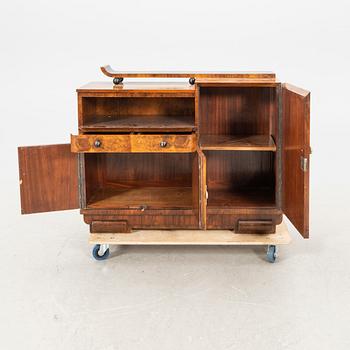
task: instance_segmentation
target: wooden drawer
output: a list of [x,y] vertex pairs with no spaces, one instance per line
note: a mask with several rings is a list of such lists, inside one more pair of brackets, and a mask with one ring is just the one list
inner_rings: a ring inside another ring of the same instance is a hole
[[196,148],[196,138],[195,134],[181,135],[158,135],[160,134],[136,135],[132,134],[128,135],[90,135],[71,135],[71,151],[75,153],[130,153],[128,152],[143,153],[151,152],[160,153],[164,152],[167,153],[181,153],[194,152]]

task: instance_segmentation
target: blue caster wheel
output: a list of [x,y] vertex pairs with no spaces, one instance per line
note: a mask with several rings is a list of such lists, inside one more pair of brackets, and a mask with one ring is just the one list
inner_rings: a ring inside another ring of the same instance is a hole
[[110,251],[108,245],[102,245],[106,247],[100,256],[101,244],[96,244],[93,248],[92,253],[93,257],[97,260],[106,260],[109,256]]
[[271,263],[274,263],[276,261],[277,255],[277,247],[274,245],[268,245],[267,250],[267,261]]

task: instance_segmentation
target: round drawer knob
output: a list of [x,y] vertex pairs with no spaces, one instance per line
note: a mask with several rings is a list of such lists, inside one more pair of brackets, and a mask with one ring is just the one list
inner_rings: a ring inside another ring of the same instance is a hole
[[101,147],[102,143],[101,141],[97,139],[96,141],[95,139],[94,146],[97,148]]
[[167,141],[161,141],[160,143],[160,147],[164,148],[165,147],[167,146]]

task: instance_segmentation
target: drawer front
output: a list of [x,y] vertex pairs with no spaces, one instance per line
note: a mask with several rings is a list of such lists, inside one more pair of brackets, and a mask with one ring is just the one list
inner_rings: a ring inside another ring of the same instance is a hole
[[238,220],[237,230],[236,228],[237,233],[249,233],[247,234],[253,233],[251,234],[258,233],[266,233],[264,234],[271,233],[275,233],[275,226],[272,220]]
[[71,151],[75,153],[140,153],[146,153],[150,152],[159,153],[181,153],[194,152],[196,149],[196,138],[195,134],[185,135],[114,135],[71,135]]

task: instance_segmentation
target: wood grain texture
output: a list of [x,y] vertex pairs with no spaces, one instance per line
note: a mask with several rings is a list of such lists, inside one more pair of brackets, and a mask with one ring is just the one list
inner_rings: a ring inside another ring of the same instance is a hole
[[136,187],[116,186],[106,186],[96,191],[94,195],[89,200],[87,207],[94,209],[122,208],[127,209],[135,209],[143,211],[149,209],[169,208],[173,209],[180,208],[192,208],[192,191],[191,187],[142,187],[140,186]]
[[209,189],[208,204],[208,208],[212,207],[237,208],[275,208],[275,197],[273,188],[269,187],[252,187],[248,188],[242,187],[241,189],[237,188],[236,189],[228,187],[223,189],[217,188]]
[[206,229],[206,225],[207,213],[206,215],[207,207],[207,162],[206,157],[202,150],[198,149],[197,152],[198,152],[199,160],[199,182],[200,186],[199,199],[199,220],[200,228],[205,230]]
[[194,118],[190,116],[186,117],[180,116],[108,116],[105,118],[95,118],[95,122],[89,122],[80,127],[79,130],[84,133],[99,132],[107,133],[126,132],[190,132],[195,131]]
[[270,152],[266,151],[262,152],[248,151],[244,152],[232,151],[204,151],[207,159],[207,182],[209,191],[213,189],[228,189],[237,190],[253,188],[269,188],[274,189],[274,152]]
[[[309,238],[309,179],[310,145],[310,93],[302,89],[286,84],[283,87],[283,134],[282,157],[283,166],[282,177],[283,191],[282,206],[285,214],[304,238]],[[309,166],[305,172],[301,167],[301,162],[302,158],[306,158]]]
[[90,232],[93,233],[97,232],[98,233],[129,233],[131,232],[131,228],[127,221],[126,220],[122,220],[108,221],[102,220],[104,221],[92,221],[91,225],[90,226]]
[[71,151],[75,153],[135,153],[153,152],[160,153],[183,153],[194,152],[196,149],[196,138],[195,134],[185,135],[158,135],[154,134],[150,135],[102,135],[98,134],[94,135],[71,135]]
[[[194,153],[131,153],[119,153],[117,154],[109,153],[107,154],[99,154],[97,155],[101,160],[103,164],[102,169],[103,174],[99,185],[101,187],[112,184],[123,185],[127,187],[143,186],[156,187],[154,186],[177,187],[191,187],[192,181],[192,170]],[[91,154],[87,154],[88,159],[86,165],[87,171],[94,172],[94,162],[90,165],[89,161]]]
[[206,135],[265,135],[270,136],[270,122],[273,118],[276,112],[275,88],[269,88],[215,87],[200,87],[200,94],[199,119],[199,132],[201,136]]
[[200,137],[200,145],[201,149],[206,150],[226,150],[249,151],[276,151],[276,146],[271,136],[265,135],[204,135]]
[[97,221],[102,217],[105,219],[110,221],[115,220],[115,216],[123,216],[127,217],[132,216],[172,216],[176,215],[183,216],[195,216],[196,214],[194,208],[177,208],[155,209],[149,208],[145,209],[140,207],[136,208],[129,209],[121,208],[106,208],[102,209],[88,208],[84,208],[80,210],[80,213],[83,214],[86,219],[86,223],[91,224],[92,221]]
[[133,230],[144,229],[148,230],[161,229],[171,229],[169,230],[178,229],[198,229],[198,219],[196,215],[181,215],[182,210],[171,210],[172,214],[165,215],[164,213],[152,215],[147,213],[143,215],[139,214],[131,215],[123,215],[123,213],[118,214],[118,216],[88,215],[84,214],[84,221],[89,224],[95,220],[106,221],[117,220],[126,221],[129,227]]
[[78,191],[78,171],[77,156],[71,153],[69,144],[27,147],[18,147],[21,202],[22,214],[44,212],[79,208]]
[[123,234],[101,234],[95,233],[90,235],[89,244],[99,244],[138,245],[270,245],[268,244],[278,245],[289,244],[291,240],[286,224],[282,223],[276,227],[276,234],[236,234],[231,231],[225,231],[221,230],[204,232],[198,230],[164,231],[137,231],[127,235]]
[[[104,122],[108,122],[112,120],[116,120],[128,117],[168,117],[166,118],[175,117],[181,117],[193,123],[194,117],[194,98],[168,97],[133,97],[121,96],[97,97],[94,95],[89,97],[82,97],[82,109],[81,122],[78,127],[82,128],[91,123]],[[146,118],[143,122],[144,124],[147,120]]]
[[76,90],[80,96],[103,97],[155,97],[194,97],[195,91],[195,86],[188,84],[190,83],[174,82],[125,82],[119,85],[115,85],[111,82],[91,82],[81,87]]
[[183,71],[148,71],[117,71],[113,69],[110,65],[101,66],[101,70],[103,74],[109,77],[140,78],[192,78],[190,77],[199,78],[232,78],[271,79],[275,79],[275,74],[271,72],[244,72],[222,71]]
[[195,210],[195,212],[199,221],[199,210],[200,184],[200,179],[199,172],[200,166],[199,164],[200,160],[198,154],[199,153],[194,153],[193,159],[192,170],[192,206]]
[[[277,91],[280,85],[274,75],[256,78],[252,76],[218,77],[211,76],[197,77],[194,87],[186,83],[129,83],[113,86],[112,82],[89,84],[78,90],[79,133],[90,133],[82,136],[122,136],[153,137],[153,135],[110,135],[114,133],[150,132],[162,137],[161,133],[168,133],[172,136],[190,136],[175,133],[193,132],[195,136],[189,153],[149,151],[149,144],[140,139],[140,153],[131,153],[132,141],[116,143],[125,148],[121,153],[83,153],[87,204],[81,211],[86,223],[122,220],[131,229],[158,229],[198,228],[211,230],[221,228],[238,229],[238,221],[271,222],[271,228],[282,221],[282,212],[277,202],[278,178],[280,171],[277,160],[278,148],[281,155],[281,133],[279,127],[279,109]],[[306,92],[290,86],[292,92],[306,97]],[[209,196],[207,203],[206,194],[207,185]],[[150,206],[142,203],[149,199]],[[181,193],[180,189],[185,189],[186,194]],[[129,191],[131,195],[123,195]]]
[[272,220],[238,220],[237,228],[235,232],[240,233],[250,234],[259,233],[265,233],[263,234],[270,233],[275,233],[276,228]]
[[202,87],[275,87],[280,83],[274,78],[260,78],[256,79],[252,78],[196,78],[196,85]]
[[208,208],[207,213],[207,229],[209,230],[224,229],[237,230],[239,220],[256,221],[271,221],[273,226],[280,224],[282,222],[283,216],[281,211],[276,209],[260,208],[252,208],[248,209],[244,208],[237,208],[233,209],[223,208],[220,210],[213,208]]

